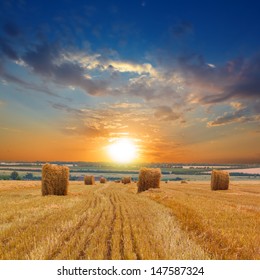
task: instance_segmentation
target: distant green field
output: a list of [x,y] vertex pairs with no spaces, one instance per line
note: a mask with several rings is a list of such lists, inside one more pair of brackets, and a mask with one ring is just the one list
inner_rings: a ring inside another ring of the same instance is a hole
[[[79,163],[69,164],[71,180],[82,180],[83,175],[89,174],[93,175],[97,178],[104,176],[111,180],[119,179],[126,175],[130,176],[134,179],[138,179],[139,170],[141,166],[152,167],[157,167],[161,168],[162,174],[162,180],[179,181],[177,180],[206,181],[210,179],[210,173],[212,166],[184,166],[165,164],[121,164],[123,165],[115,164],[93,163],[85,163],[81,162]],[[21,179],[31,179],[24,177],[29,173],[33,174],[34,179],[40,179],[42,166],[41,164],[36,165],[27,163],[11,164],[0,164],[0,179],[7,179],[13,171],[17,171]],[[239,173],[231,176],[231,180],[260,180],[260,175],[239,174]],[[218,166],[218,168],[240,168],[244,166],[239,165],[237,166]],[[248,168],[251,166],[248,165],[243,168]],[[254,165],[253,167],[258,167]]]

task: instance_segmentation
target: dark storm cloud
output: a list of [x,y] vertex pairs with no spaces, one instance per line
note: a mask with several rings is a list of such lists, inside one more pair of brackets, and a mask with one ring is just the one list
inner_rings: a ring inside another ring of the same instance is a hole
[[91,95],[100,95],[104,94],[107,84],[107,82],[100,80],[93,80],[84,76],[85,72],[84,68],[75,62],[67,61],[62,60],[62,50],[58,46],[54,46],[47,44],[38,45],[38,46],[33,50],[28,50],[23,57],[24,62],[36,73],[49,78],[54,82],[64,85],[69,86],[73,86],[78,87],[82,89],[87,93]]

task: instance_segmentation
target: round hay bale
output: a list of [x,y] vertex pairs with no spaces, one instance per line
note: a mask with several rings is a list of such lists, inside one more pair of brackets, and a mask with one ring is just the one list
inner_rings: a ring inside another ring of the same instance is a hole
[[48,195],[67,195],[68,191],[69,179],[69,168],[66,166],[61,166],[50,164],[44,164],[42,168],[42,194],[43,196]]
[[137,187],[138,185],[138,192],[141,192],[149,189],[150,188],[159,188],[160,186],[161,173],[161,169],[159,168],[141,168],[139,172],[139,177]]
[[123,177],[122,180],[121,180],[123,184],[127,184],[131,183],[131,177]]
[[101,177],[100,179],[100,183],[106,183],[107,181],[108,180],[104,177]]
[[225,171],[217,170],[212,170],[211,177],[211,190],[227,190],[229,187],[229,173]]
[[86,175],[84,178],[84,184],[87,185],[94,185],[95,183],[95,177],[91,175]]

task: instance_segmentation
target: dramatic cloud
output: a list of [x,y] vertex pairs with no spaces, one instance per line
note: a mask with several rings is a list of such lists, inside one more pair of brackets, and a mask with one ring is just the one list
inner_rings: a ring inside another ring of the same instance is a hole
[[178,61],[180,69],[184,77],[186,86],[193,92],[193,99],[200,103],[209,104],[215,104],[238,98],[247,99],[260,98],[260,54],[256,55],[248,59],[235,59],[226,63],[226,65],[217,67],[211,67],[209,63],[206,63],[203,56],[194,54],[179,57]]
[[82,89],[87,93],[91,95],[100,95],[104,94],[107,86],[107,82],[100,80],[93,80],[85,76],[85,72],[83,67],[76,63],[70,62],[60,62],[61,50],[56,46],[52,46],[48,44],[43,44],[41,45],[37,45],[35,49],[27,51],[27,52],[23,57],[23,61],[36,73],[44,76],[49,78],[54,82],[64,85],[78,87]]
[[247,98],[260,98],[260,54],[258,54],[245,62],[239,75],[238,78],[237,82],[233,84],[226,88],[226,91],[230,93],[226,97],[232,96],[230,97],[238,96],[236,97]]
[[[89,114],[85,109],[79,109],[66,105],[52,102],[50,107],[74,115],[74,123],[65,127],[71,128],[66,130],[84,134],[89,131],[90,135],[104,135],[106,129],[115,129],[114,133],[124,133],[120,129],[124,128],[121,117],[115,114],[115,110],[140,110],[144,103],[147,109],[153,110],[151,114],[155,121],[160,122],[164,121],[169,122],[177,120],[182,121],[187,111],[199,105],[203,105],[207,108],[222,103],[231,103],[234,110],[218,116],[212,121],[208,122],[208,127],[217,126],[240,122],[250,122],[256,120],[260,109],[259,103],[260,94],[260,54],[250,58],[239,58],[231,60],[222,66],[205,59],[203,55],[193,53],[177,56],[173,64],[170,58],[168,65],[158,64],[158,65],[143,61],[139,63],[120,58],[120,54],[116,51],[108,48],[105,52],[93,52],[89,46],[84,51],[77,47],[64,46],[60,43],[48,43],[47,40],[29,44],[20,48],[20,56],[17,51],[14,42],[21,32],[13,24],[5,24],[3,29],[6,37],[11,40],[0,39],[0,50],[5,58],[13,61],[21,67],[25,67],[42,78],[42,82],[46,82],[72,88],[80,88],[86,93],[96,97],[105,95],[110,98],[126,97],[128,101],[109,104],[110,100],[106,105],[106,110],[101,112]],[[7,82],[14,83],[26,89],[45,93],[51,96],[60,97],[43,85],[36,85],[21,79],[3,69],[3,64],[0,70],[1,77]],[[193,31],[193,25],[188,22],[182,22],[172,27],[171,31],[174,36],[180,37]],[[147,117],[136,111],[132,112],[128,111],[125,116],[132,117],[133,124],[136,120],[141,120]],[[93,118],[95,114],[98,121],[103,122],[103,128],[98,128],[97,123],[93,126]],[[81,122],[81,128],[76,123],[76,116]],[[92,122],[83,121],[88,117]],[[94,130],[102,129],[101,133]],[[112,123],[113,117],[117,120]],[[107,118],[106,123],[103,118]]]
[[78,62],[85,69],[89,70],[110,71],[114,71],[122,73],[135,73],[140,75],[144,74],[148,74],[155,77],[159,75],[158,71],[149,63],[145,63],[141,64],[128,61],[120,60],[116,52],[117,59],[112,59],[109,57],[111,53],[114,55],[116,54],[110,50],[107,54],[107,58],[105,55],[106,52],[103,53],[103,55],[95,53],[91,55],[86,55],[85,53],[79,52],[74,53],[70,52],[63,54],[64,58],[65,59],[71,62]]

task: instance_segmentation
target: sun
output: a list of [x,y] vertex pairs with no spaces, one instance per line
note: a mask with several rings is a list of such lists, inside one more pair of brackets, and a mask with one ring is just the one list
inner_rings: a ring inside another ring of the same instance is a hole
[[120,138],[108,146],[107,148],[109,156],[111,157],[113,161],[124,163],[130,162],[134,160],[137,156],[137,149],[132,139],[126,138]]

